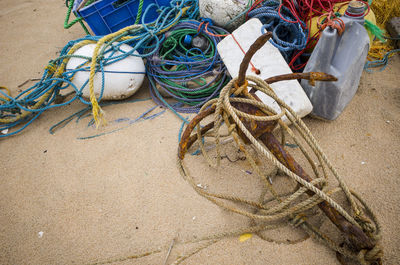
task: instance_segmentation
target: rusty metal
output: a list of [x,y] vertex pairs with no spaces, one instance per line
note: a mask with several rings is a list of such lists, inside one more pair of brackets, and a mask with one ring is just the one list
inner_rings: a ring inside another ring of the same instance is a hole
[[[215,105],[201,112],[193,118],[187,126],[183,134],[182,135],[178,150],[178,155],[180,159],[183,159],[186,152],[190,147],[197,139],[197,135],[195,135],[191,137],[191,134],[195,127],[206,117],[210,115],[215,112]],[[203,134],[214,126],[213,121],[212,123],[212,127],[207,130],[202,130],[202,134]],[[205,128],[211,127],[208,125]]]
[[297,73],[285,74],[272,77],[263,80],[269,84],[271,84],[278,81],[287,80],[300,79],[304,79],[309,80],[313,86],[315,81],[337,81],[337,79],[335,76],[321,72],[310,72],[306,73]]
[[261,36],[251,45],[249,49],[246,53],[242,61],[239,69],[239,73],[237,82],[239,86],[243,85],[245,81],[245,74],[252,57],[272,36],[272,32],[267,32]]
[[[313,180],[285,149],[272,133],[277,123],[276,121],[251,121],[241,118],[241,120],[254,137],[261,140],[265,145],[278,160],[291,171],[309,183]],[[343,234],[349,243],[349,247],[354,251],[369,250],[374,247],[374,242],[366,234],[362,229],[346,220],[337,210],[324,201],[317,205],[332,222]],[[197,134],[190,136],[194,128],[206,117],[215,112],[215,106],[213,106],[198,114],[189,124],[184,131],[179,147],[179,156],[182,160],[187,150],[197,139]],[[282,75],[269,78],[265,80],[269,84],[274,82],[295,79],[307,79],[311,82],[318,81],[336,81],[336,77],[323,73],[298,73]],[[250,60],[257,50],[261,48],[271,36],[269,32],[257,39],[246,54],[241,64],[237,83],[239,87],[245,83],[245,76]],[[252,115],[263,116],[268,114],[253,105],[245,103],[232,102],[232,106],[241,111]],[[200,130],[202,135],[215,126],[212,121]],[[247,144],[249,141],[240,129],[239,134]],[[245,89],[240,96],[246,95],[249,96],[249,92]],[[381,259],[377,259],[373,264],[382,264]],[[315,194],[311,191],[307,191],[309,197]],[[251,95],[258,100],[254,93],[250,92]]]
[[[197,139],[197,134],[190,136],[190,134],[199,122],[203,119],[211,114],[215,112],[215,106],[213,106],[200,113],[189,123],[185,132],[182,136],[182,139],[179,146],[179,156],[182,160],[185,153],[190,147]],[[328,74],[317,72],[312,72],[308,73],[296,73],[280,75],[263,80],[270,84],[277,82],[282,81],[297,79],[302,79],[320,81],[333,81],[338,80],[333,76]],[[211,122],[205,126],[201,130],[201,135],[203,135],[208,131],[214,127],[214,122]],[[252,93],[256,91],[250,91],[253,97],[258,99],[258,97]],[[247,113],[251,114],[248,106],[248,110],[242,110]],[[253,114],[255,115],[255,110],[253,110]],[[235,106],[235,102],[231,105]]]
[[[354,251],[359,251],[363,249],[372,249],[374,246],[374,244],[370,238],[357,226],[347,221],[337,210],[330,206],[327,202],[323,201],[318,206],[332,222],[332,223],[336,225],[340,231],[342,231],[350,243],[351,247]],[[291,171],[300,177],[308,182],[312,182],[312,179],[304,170],[284,148],[272,133],[273,132],[267,132],[262,135],[259,138],[277,159]],[[310,196],[316,195],[312,191],[308,190],[307,193]]]

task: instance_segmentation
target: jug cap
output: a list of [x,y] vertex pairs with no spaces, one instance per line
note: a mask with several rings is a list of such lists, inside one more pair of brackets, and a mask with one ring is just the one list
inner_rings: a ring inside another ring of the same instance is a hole
[[349,2],[347,10],[346,9],[345,15],[349,16],[350,17],[362,17],[364,16],[365,8],[365,3],[364,3],[361,1],[360,1],[353,0]]

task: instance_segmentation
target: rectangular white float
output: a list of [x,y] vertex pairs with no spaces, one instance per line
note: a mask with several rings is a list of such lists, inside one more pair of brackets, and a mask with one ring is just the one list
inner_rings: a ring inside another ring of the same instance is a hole
[[[273,46],[270,42],[267,42],[260,50],[256,52],[251,61],[256,68],[262,72],[257,76],[251,69],[250,65],[245,75],[253,75],[265,79],[273,76],[292,73],[290,68],[277,48]],[[304,117],[312,111],[312,105],[306,94],[297,80],[292,80],[288,81],[282,81],[270,85],[279,98],[280,98],[294,110],[300,117]],[[233,78],[238,76],[240,64],[244,57],[244,53],[230,34],[222,40],[217,46],[218,51],[230,74]],[[262,24],[259,19],[255,18],[248,21],[237,29],[232,33],[244,51],[247,51],[257,38],[262,35]],[[271,98],[259,91],[255,93],[263,102],[274,109],[279,113],[280,111],[278,104]],[[289,121],[284,116],[284,122]]]

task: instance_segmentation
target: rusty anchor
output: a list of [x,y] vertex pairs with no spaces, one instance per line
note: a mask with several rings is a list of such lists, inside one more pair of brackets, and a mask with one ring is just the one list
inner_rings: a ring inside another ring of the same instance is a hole
[[[383,252],[377,239],[372,237],[370,231],[365,231],[358,225],[351,222],[333,206],[324,200],[317,205],[320,209],[330,220],[335,225],[345,238],[346,245],[357,257],[365,255],[358,260],[362,263],[373,265],[378,264],[382,264],[382,258]],[[240,120],[253,137],[261,141],[282,165],[302,179],[310,184],[313,180],[303,168],[283,146],[273,133],[274,129],[278,126],[278,120],[264,121],[251,120],[241,116]],[[201,128],[199,133],[192,134],[193,130],[199,125],[202,120],[216,112],[217,106],[214,104],[203,110],[190,121],[182,135],[178,150],[178,159],[183,160],[188,149],[195,143],[199,136],[203,135],[215,127],[215,122],[211,122]],[[235,84],[237,97],[246,98],[251,98],[260,101],[254,92],[254,87],[248,92],[245,74],[252,56],[266,43],[271,36],[271,33],[266,33],[258,38],[252,45],[247,52],[241,64],[238,78]],[[336,81],[336,77],[323,73],[295,73],[271,77],[264,81],[269,84],[280,81],[295,79],[307,79],[312,83],[316,81]],[[274,114],[267,110],[245,102],[232,102],[232,106],[241,112],[255,116],[268,116]],[[248,137],[244,134],[242,130],[238,129],[238,134],[245,144],[250,144]],[[345,265],[345,259],[341,253],[337,252],[338,260]],[[314,196],[316,193],[309,189],[306,193],[310,196]],[[229,117],[229,121],[233,123],[232,117]],[[370,254],[368,258],[365,258],[367,252]]]

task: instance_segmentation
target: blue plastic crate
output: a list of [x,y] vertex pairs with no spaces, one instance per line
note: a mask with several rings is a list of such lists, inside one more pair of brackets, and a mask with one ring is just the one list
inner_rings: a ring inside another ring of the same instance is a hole
[[[76,9],[83,0],[76,0],[74,4],[74,12],[78,13],[90,27],[95,35],[106,35],[119,30],[120,29],[135,23],[140,0],[101,0],[97,1],[92,4],[85,7],[76,12]],[[159,6],[169,6],[171,0],[144,0],[142,11],[142,15],[150,4],[156,4]],[[150,23],[156,20],[158,17],[157,7],[154,6],[147,12],[144,23]]]

